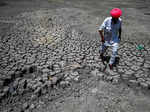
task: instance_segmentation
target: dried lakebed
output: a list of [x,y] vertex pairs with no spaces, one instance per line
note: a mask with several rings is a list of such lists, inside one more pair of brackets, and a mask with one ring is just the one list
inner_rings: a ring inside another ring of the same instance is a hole
[[[145,49],[139,50],[137,49],[138,41],[131,41],[123,39],[120,44],[117,60],[113,71],[110,71],[107,65],[108,60],[112,50],[110,48],[106,54],[105,65],[99,57],[99,50],[100,42],[96,34],[92,33],[87,33],[78,28],[78,24],[80,27],[80,20],[75,19],[73,18],[68,22],[64,16],[58,14],[68,9],[63,8],[56,16],[51,10],[42,10],[33,12],[23,13],[17,16],[7,20],[3,19],[2,23],[9,24],[14,24],[6,35],[1,36],[0,53],[0,63],[1,67],[0,76],[0,101],[1,99],[0,111],[13,111],[17,112],[24,111],[22,112],[35,111],[44,111],[46,112],[50,110],[54,112],[62,111],[66,112],[75,111],[94,111],[96,112],[100,110],[103,112],[110,111],[114,112],[119,111],[126,111],[126,107],[132,112],[137,111],[141,109],[143,112],[147,112],[149,105],[148,101],[143,98],[141,94],[141,99],[136,96],[133,100],[134,91],[130,88],[149,90],[150,88],[150,79],[149,75],[150,69],[150,49],[148,45],[143,43]],[[82,11],[78,10],[76,13],[86,18]],[[142,109],[136,105],[145,105]],[[139,100],[139,104],[134,103]],[[148,103],[143,103],[145,101]]]

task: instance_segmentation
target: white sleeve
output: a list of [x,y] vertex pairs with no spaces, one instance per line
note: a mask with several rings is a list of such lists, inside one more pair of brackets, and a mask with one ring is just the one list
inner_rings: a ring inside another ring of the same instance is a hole
[[119,18],[120,22],[120,28],[122,28],[122,20],[123,19]]
[[99,28],[99,30],[103,30],[105,28],[107,20],[107,17],[103,22]]

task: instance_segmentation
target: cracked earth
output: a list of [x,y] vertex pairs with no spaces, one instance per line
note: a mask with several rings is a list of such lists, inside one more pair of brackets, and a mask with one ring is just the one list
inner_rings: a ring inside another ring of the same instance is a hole
[[[94,9],[87,11],[87,7],[90,5],[92,9],[95,2],[83,2],[78,6],[73,2],[67,2],[58,0],[55,5],[59,3],[67,6],[74,3],[74,7],[62,7],[49,9],[49,8],[21,12],[21,13],[14,16],[1,16],[0,19],[1,29],[0,42],[0,111],[5,112],[59,112],[127,112],[149,112],[150,108],[149,92],[150,86],[150,56],[150,50],[149,45],[150,41],[149,37],[148,24],[140,23],[138,22],[145,17],[145,22],[150,14],[146,13],[144,17],[142,12],[137,13],[137,9],[133,8],[126,8],[125,3],[122,3],[124,13],[123,20],[123,30],[122,39],[120,43],[115,65],[112,71],[109,70],[108,63],[111,53],[111,48],[108,49],[105,55],[105,60],[103,64],[99,56],[100,38],[97,31],[98,27],[102,22],[104,18],[108,15],[105,11]],[[142,45],[144,49],[138,49],[138,45]],[[143,16],[143,18],[136,18],[136,15]],[[56,1],[50,1],[53,5]],[[103,1],[103,4],[108,3]],[[81,3],[78,0],[77,3]]]

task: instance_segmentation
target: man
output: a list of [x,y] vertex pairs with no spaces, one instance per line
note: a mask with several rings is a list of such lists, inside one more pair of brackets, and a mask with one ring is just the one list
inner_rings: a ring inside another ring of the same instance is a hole
[[107,48],[110,46],[112,47],[112,55],[109,61],[109,66],[111,70],[113,67],[114,61],[115,63],[115,58],[117,54],[118,46],[119,48],[119,43],[121,39],[121,27],[122,21],[120,17],[122,15],[122,11],[118,8],[115,8],[111,10],[110,13],[111,17],[107,17],[99,28],[99,32],[101,39],[102,45],[100,51],[100,56],[103,62],[104,57],[103,56],[103,55]]

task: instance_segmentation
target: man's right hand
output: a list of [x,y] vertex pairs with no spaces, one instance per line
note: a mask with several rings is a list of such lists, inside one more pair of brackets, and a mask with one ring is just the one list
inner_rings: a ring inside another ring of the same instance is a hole
[[103,30],[99,30],[99,34],[101,38],[101,42],[104,43],[105,42],[103,32]]
[[105,42],[104,38],[102,38],[101,41],[103,44]]

